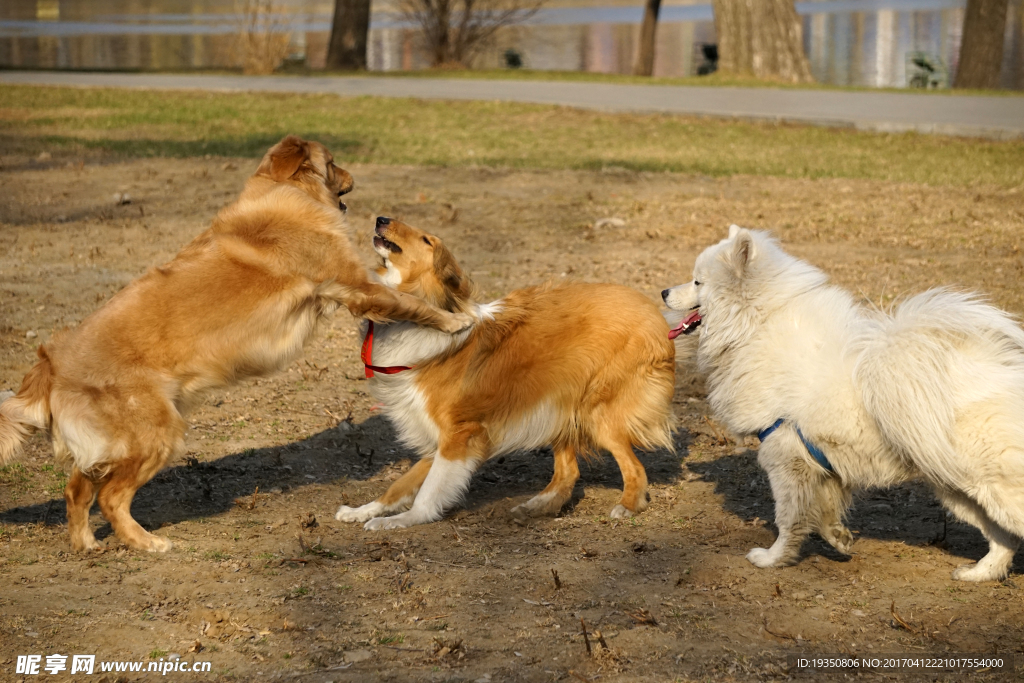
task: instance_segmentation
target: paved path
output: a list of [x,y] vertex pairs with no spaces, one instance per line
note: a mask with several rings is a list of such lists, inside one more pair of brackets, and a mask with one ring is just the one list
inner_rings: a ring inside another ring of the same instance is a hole
[[144,74],[31,71],[0,71],[0,84],[23,84],[233,91],[261,91],[303,93],[327,93],[346,96],[408,97],[445,100],[493,100],[560,105],[611,112],[649,112],[782,121],[877,131],[909,131],[1001,139],[1024,137],[1024,96],[931,95],[885,92],[609,84],[587,82],[381,77],[329,77]]

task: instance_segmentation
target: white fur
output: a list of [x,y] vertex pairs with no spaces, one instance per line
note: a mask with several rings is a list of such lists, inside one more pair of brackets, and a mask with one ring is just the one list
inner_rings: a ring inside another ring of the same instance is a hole
[[541,402],[534,409],[514,420],[510,420],[502,433],[492,434],[494,443],[492,454],[498,455],[520,450],[531,450],[550,444],[560,430],[561,425],[559,421],[560,414],[550,402]]
[[352,508],[348,506],[340,506],[335,516],[336,520],[348,522],[365,522],[382,514],[405,510],[409,508],[413,501],[413,497],[407,497],[393,505],[386,505],[376,501],[364,505],[356,508]]
[[438,453],[434,458],[431,468],[415,498],[412,506],[408,511],[389,517],[378,517],[365,522],[364,529],[371,530],[397,529],[432,522],[441,518],[445,510],[458,503],[468,488],[471,477],[478,464],[476,460],[448,460]]
[[[990,552],[979,563],[956,570],[954,579],[978,581],[1004,578],[1024,530],[1024,362],[1024,334],[1009,315],[971,296],[938,288],[903,302],[892,315],[863,309],[812,266],[785,253],[766,233],[733,227],[729,238],[701,253],[695,265],[693,282],[669,290],[664,299],[673,310],[701,309],[697,364],[708,373],[709,401],[717,417],[739,434],[755,434],[781,417],[787,421],[761,445],[758,460],[767,473],[775,500],[779,537],[770,549],[754,548],[746,557],[759,568],[794,563],[805,535],[813,530],[845,553],[853,539],[841,521],[856,488],[891,485],[919,475],[932,485],[945,506],[961,519],[978,527],[990,542]],[[824,451],[836,472],[832,476],[815,463],[795,433],[797,424],[806,437]]]
[[482,304],[476,304],[476,314],[478,319],[483,320],[494,320],[496,315],[503,310],[503,301],[499,299],[493,302]]
[[384,263],[385,269],[385,273],[381,275],[377,274],[377,279],[384,285],[391,288],[395,288],[402,282],[402,275],[400,270],[393,266],[389,259],[385,258]]

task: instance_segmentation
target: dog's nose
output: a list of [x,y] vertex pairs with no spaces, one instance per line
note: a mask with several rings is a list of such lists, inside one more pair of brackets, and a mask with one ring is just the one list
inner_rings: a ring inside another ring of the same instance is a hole
[[666,289],[662,290],[661,294],[663,301],[667,301],[667,299],[671,291],[671,289]]
[[389,217],[378,216],[376,219],[376,227],[380,228],[388,225],[391,221]]

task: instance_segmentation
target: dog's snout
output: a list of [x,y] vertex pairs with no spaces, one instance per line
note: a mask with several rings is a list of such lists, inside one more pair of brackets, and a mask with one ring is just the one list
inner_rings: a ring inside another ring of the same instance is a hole
[[662,290],[661,294],[663,301],[667,301],[667,299],[671,292],[671,289],[666,289]]
[[376,227],[380,228],[389,225],[391,219],[387,217],[381,216],[376,217]]

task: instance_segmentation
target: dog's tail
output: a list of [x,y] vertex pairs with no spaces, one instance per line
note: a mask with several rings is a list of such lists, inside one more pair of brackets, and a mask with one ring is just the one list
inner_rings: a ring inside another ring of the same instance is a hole
[[971,405],[993,399],[1010,410],[1024,409],[1024,332],[1010,315],[988,304],[976,295],[936,288],[906,300],[890,315],[867,321],[854,349],[858,356],[854,372],[866,406],[889,446],[934,481],[954,485],[965,480],[970,462],[956,452],[956,417]]
[[50,397],[53,381],[53,368],[45,347],[41,345],[37,352],[40,360],[33,366],[25,377],[17,394],[0,403],[0,466],[5,466],[19,454],[23,443],[28,436],[38,430],[49,429],[51,421]]

